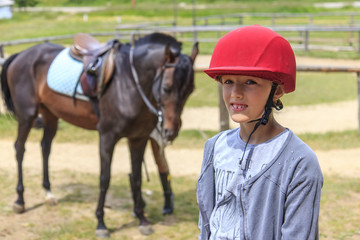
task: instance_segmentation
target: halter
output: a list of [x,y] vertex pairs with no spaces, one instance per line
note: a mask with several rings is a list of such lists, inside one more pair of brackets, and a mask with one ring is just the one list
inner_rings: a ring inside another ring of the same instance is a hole
[[164,70],[168,68],[172,68],[176,67],[176,64],[171,64],[165,63],[161,68],[161,72],[155,76],[153,83],[154,81],[154,83],[160,80],[159,89],[158,88],[159,94],[157,98],[156,96],[157,108],[157,109],[154,107],[146,96],[142,89],[141,84],[140,86],[138,75],[133,62],[133,58],[134,46],[131,46],[129,56],[130,64],[133,77],[136,84],[137,89],[140,95],[144,102],[147,106],[150,111],[158,117],[158,123],[156,127],[156,128],[159,132],[164,142],[167,143],[164,136],[162,135],[163,125],[163,113],[161,109],[162,104],[161,97],[161,87],[163,79]]

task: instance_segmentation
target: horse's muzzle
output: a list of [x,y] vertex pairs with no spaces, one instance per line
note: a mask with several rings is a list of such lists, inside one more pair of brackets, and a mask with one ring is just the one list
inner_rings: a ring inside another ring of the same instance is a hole
[[168,128],[165,128],[164,131],[164,135],[167,141],[171,142],[172,141],[178,136],[178,131],[175,131]]

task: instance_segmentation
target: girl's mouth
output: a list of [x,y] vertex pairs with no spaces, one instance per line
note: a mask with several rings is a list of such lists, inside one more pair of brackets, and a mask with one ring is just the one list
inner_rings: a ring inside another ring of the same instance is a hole
[[230,104],[232,110],[235,111],[241,111],[245,110],[248,106],[249,105],[241,104],[237,104],[234,103]]

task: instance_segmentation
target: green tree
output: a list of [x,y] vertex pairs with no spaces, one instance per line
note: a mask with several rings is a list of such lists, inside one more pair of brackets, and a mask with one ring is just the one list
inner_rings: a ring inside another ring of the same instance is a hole
[[34,6],[38,4],[38,1],[34,0],[15,0],[15,2],[19,8],[33,7]]

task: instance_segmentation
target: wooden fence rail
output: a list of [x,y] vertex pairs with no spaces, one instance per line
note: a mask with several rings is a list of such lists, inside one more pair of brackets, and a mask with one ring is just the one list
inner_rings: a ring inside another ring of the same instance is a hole
[[[341,51],[356,51],[360,54],[360,26],[325,26],[295,25],[293,26],[270,26],[269,28],[277,32],[297,32],[298,37],[284,37],[291,43],[294,49],[300,49],[305,51],[314,50]],[[192,26],[153,26],[133,25],[134,26],[120,27],[116,28],[116,36],[120,36],[124,37],[133,34],[147,34],[156,31],[167,32],[175,35],[189,33],[193,35],[193,38],[185,38],[179,37],[179,40],[183,41],[216,42],[220,36],[221,36],[225,33],[240,27],[242,25],[226,25]],[[320,44],[316,45],[310,45],[310,33],[316,33],[314,32],[321,33],[331,32],[344,33],[351,33],[351,39],[348,40],[349,46],[342,46],[326,45],[329,38],[323,39],[325,38],[320,39]],[[216,33],[214,38],[204,37],[200,38],[198,33],[207,33]],[[354,34],[358,34],[356,41],[353,42]],[[354,43],[359,47],[355,48]]]
[[[306,51],[313,50],[342,51],[356,51],[360,54],[360,26],[331,26],[327,27],[321,26],[310,26],[307,25],[303,26],[274,26],[269,28],[277,32],[297,32],[299,37],[289,37],[287,38],[294,49],[298,49]],[[204,26],[175,26],[153,25],[145,25],[141,24],[139,25],[126,25],[121,27],[117,27],[114,32],[94,33],[89,33],[94,36],[111,36],[119,39],[128,41],[131,40],[134,34],[144,35],[155,31],[166,32],[177,36],[188,33],[194,36],[191,38],[186,38],[179,36],[180,41],[216,42],[221,35],[237,28],[240,26],[232,26],[228,25],[224,26],[220,25]],[[356,48],[351,39],[350,46],[345,46],[325,45],[328,41],[320,38],[320,44],[310,44],[310,34],[315,32],[338,32],[343,33],[348,32],[358,34],[356,42],[357,48]],[[0,58],[4,58],[4,47],[14,45],[30,43],[47,42],[69,39],[73,39],[74,35],[64,35],[60,36],[44,37],[29,39],[24,39],[0,42]],[[199,37],[199,33],[210,33],[214,33],[214,37],[210,38],[208,37]]]
[[[360,21],[356,21],[356,17],[360,17],[360,12],[322,12],[320,13],[243,13],[235,14],[217,15],[201,17],[196,17],[196,25],[209,25],[210,22],[217,22],[221,25],[226,25],[230,23],[234,24],[234,19],[240,25],[246,24],[245,23],[244,19],[252,19],[252,21],[259,19],[268,19],[271,26],[279,24],[277,21],[280,19],[297,19],[304,18],[308,20],[305,22],[301,22],[300,24],[314,25],[314,20],[328,18],[328,19],[336,17],[347,19],[346,25],[351,26],[360,25]],[[326,23],[322,25],[328,25]]]

